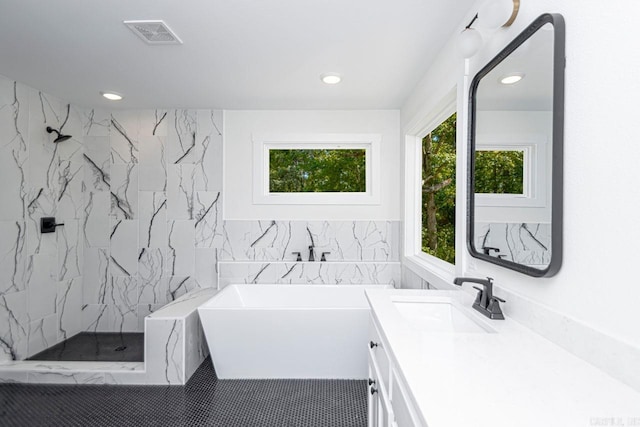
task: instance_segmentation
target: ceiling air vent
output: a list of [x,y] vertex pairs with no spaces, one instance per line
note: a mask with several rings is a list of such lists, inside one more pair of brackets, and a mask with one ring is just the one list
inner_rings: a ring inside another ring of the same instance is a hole
[[124,21],[124,24],[128,26],[134,33],[147,43],[152,45],[165,44],[182,44],[182,42],[179,38],[167,25],[163,20],[134,20],[132,21]]

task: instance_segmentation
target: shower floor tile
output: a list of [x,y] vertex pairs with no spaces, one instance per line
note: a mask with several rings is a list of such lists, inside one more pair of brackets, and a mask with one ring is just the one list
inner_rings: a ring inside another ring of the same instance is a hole
[[26,360],[60,361],[98,361],[121,362],[144,362],[144,333],[102,333],[82,332],[31,357]]
[[160,426],[289,427],[365,427],[367,422],[367,386],[364,380],[218,380],[209,357],[203,363],[185,386],[125,386],[103,385],[40,385],[0,384],[0,426]]

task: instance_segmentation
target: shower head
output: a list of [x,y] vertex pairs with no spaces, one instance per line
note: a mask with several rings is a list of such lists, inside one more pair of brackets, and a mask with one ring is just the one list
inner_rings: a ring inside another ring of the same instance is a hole
[[54,139],[53,143],[58,143],[69,139],[73,136],[69,135],[64,135],[62,134],[57,130],[47,126],[46,130],[49,134],[55,132],[58,136]]

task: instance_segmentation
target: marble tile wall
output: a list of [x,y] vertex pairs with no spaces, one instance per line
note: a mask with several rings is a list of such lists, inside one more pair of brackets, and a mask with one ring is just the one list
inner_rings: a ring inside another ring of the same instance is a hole
[[220,253],[220,261],[296,261],[296,256],[291,252],[300,252],[304,261],[309,259],[309,245],[315,246],[316,260],[320,259],[322,252],[331,252],[326,256],[328,261],[377,261],[382,262],[399,261],[399,244],[400,222],[396,221],[236,221],[229,220],[224,222],[224,228],[222,232],[222,249]]
[[399,287],[401,275],[401,262],[263,262],[230,262],[220,261],[218,267],[220,276],[219,284],[221,288],[229,284],[337,284],[387,284]]
[[84,181],[85,193],[83,211],[84,253],[83,275],[86,281],[82,317],[86,329],[96,331],[143,331],[144,317],[191,290],[216,286],[216,249],[222,247],[222,112],[209,110],[143,110],[109,111],[87,110],[84,117],[85,151],[82,156],[85,168]]
[[[379,283],[377,284],[400,284],[399,243],[400,223],[396,221],[224,221],[223,240],[218,263],[220,287],[235,283],[346,284]],[[314,246],[315,262],[309,262],[309,247]],[[296,262],[297,255],[293,252],[300,252],[304,262]],[[326,262],[319,262],[323,252],[327,252]]]
[[[83,144],[82,111],[54,97],[0,76],[0,362],[22,359],[81,331],[83,245],[82,241],[83,207]],[[40,218],[44,216],[55,216],[58,223],[65,223],[56,233],[44,234],[39,233]],[[60,144],[53,143],[54,137],[45,131],[48,125],[74,137]]]
[[548,265],[551,257],[551,224],[537,223],[477,223],[475,230],[475,244],[479,251],[486,246],[500,249],[499,255],[504,255],[505,259],[521,264],[532,266]]

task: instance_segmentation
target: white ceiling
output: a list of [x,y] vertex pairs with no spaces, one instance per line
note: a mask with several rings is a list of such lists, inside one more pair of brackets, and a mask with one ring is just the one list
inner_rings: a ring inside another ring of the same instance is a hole
[[[0,3],[0,74],[82,106],[115,106],[99,96],[99,91],[110,90],[122,93],[127,97],[116,106],[122,108],[180,107],[242,109],[378,109],[399,108],[423,75],[444,43],[455,31],[475,0],[62,0],[5,0]],[[139,39],[121,21],[139,19],[163,19],[185,43],[177,46],[149,46]],[[324,85],[319,74],[331,71],[342,73],[343,82],[334,86]]]
[[[552,24],[546,24],[486,75],[481,79],[477,92],[477,110],[546,111],[551,111],[553,106],[553,49],[554,33]],[[505,76],[514,73],[524,73],[524,78],[519,82],[512,85],[501,84],[500,80]]]

